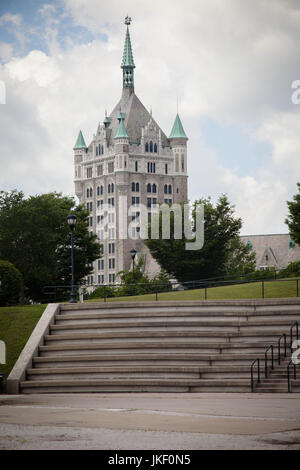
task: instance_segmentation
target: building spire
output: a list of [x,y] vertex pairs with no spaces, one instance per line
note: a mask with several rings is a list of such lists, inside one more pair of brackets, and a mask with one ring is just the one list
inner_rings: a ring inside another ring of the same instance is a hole
[[128,88],[134,90],[134,70],[135,66],[134,62],[129,31],[129,26],[131,23],[131,18],[126,15],[125,22],[127,26],[126,32],[124,49],[122,62],[121,67],[123,70],[123,88]]

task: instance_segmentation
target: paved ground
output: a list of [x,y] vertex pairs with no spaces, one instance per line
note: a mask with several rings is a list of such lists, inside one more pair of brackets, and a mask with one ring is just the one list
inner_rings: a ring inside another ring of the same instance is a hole
[[217,393],[189,394],[107,394],[36,395],[0,395],[0,449],[104,449],[108,450],[173,449],[181,450],[188,449],[300,449],[300,394],[221,394]]

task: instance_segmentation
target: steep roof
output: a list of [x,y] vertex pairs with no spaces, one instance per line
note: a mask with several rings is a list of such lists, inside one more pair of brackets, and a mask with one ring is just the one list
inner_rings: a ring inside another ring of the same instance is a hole
[[74,149],[80,149],[84,148],[86,149],[87,147],[81,130],[80,130],[76,143],[74,147]]
[[183,128],[179,115],[177,113],[173,126],[169,139],[176,138],[183,138],[187,139],[187,137]]
[[[156,125],[160,128],[153,118],[141,102],[134,92],[129,93],[129,90],[123,90],[123,94],[122,97],[116,105],[109,117],[111,121],[107,128],[112,130],[110,138],[109,145],[113,145],[113,139],[117,132],[119,127],[119,123],[118,119],[121,109],[125,116],[124,124],[129,138],[129,142],[139,144],[141,140],[142,127],[145,127],[149,122],[151,118]],[[170,144],[167,137],[161,129],[162,145],[169,146]]]
[[135,67],[132,50],[130,37],[128,25],[127,27],[125,40],[123,56],[121,67]]
[[129,138],[128,134],[127,133],[126,129],[124,125],[124,121],[123,118],[120,118],[120,120],[116,135],[115,135],[114,139],[121,138]]

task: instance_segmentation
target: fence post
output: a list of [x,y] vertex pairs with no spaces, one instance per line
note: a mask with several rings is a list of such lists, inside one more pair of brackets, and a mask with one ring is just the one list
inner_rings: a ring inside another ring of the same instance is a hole
[[104,283],[104,302],[106,302],[106,286]]
[[264,300],[264,280],[262,280],[262,297]]

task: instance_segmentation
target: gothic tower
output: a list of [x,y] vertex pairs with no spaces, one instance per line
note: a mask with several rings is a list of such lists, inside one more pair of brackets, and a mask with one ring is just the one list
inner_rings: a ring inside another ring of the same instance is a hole
[[126,28],[125,43],[121,66],[122,72],[122,93],[120,99],[109,116],[105,115],[104,124],[99,124],[91,142],[87,148],[81,130],[74,147],[75,192],[80,204],[84,204],[90,213],[89,222],[89,230],[97,235],[102,246],[103,256],[94,263],[94,271],[87,281],[91,284],[110,284],[116,282],[118,271],[130,269],[131,262],[130,249],[135,248],[139,256],[143,257],[145,270],[150,276],[157,274],[159,268],[152,258],[141,237],[141,227],[143,223],[141,212],[146,211],[150,217],[151,211],[162,203],[173,204],[187,201],[187,138],[178,113],[168,138],[135,94],[134,83],[134,71],[135,67],[132,50],[129,28],[132,19],[127,16],[125,20]]

